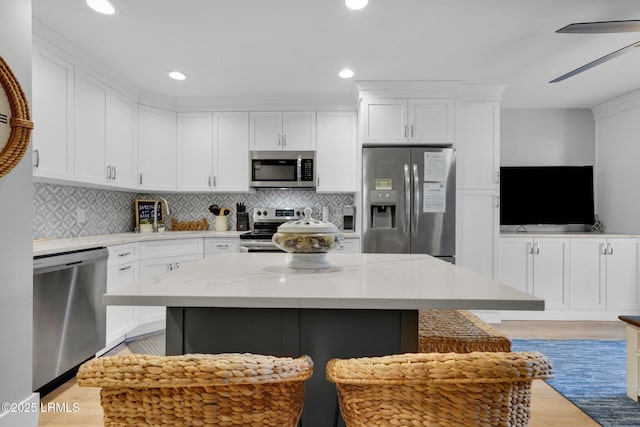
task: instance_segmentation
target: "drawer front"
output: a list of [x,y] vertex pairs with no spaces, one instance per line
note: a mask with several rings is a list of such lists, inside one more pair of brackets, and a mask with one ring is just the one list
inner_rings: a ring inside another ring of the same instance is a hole
[[150,259],[162,257],[168,257],[186,255],[203,255],[203,238],[193,238],[191,239],[183,239],[165,240],[141,242],[139,244],[140,259]]
[[338,248],[336,248],[332,251],[338,252],[351,253],[359,253],[361,252],[360,245],[360,239],[354,238],[350,239],[344,239],[342,246]]
[[109,267],[115,266],[137,261],[138,257],[138,244],[124,244],[126,245],[109,246],[108,249],[109,255],[107,265]]
[[204,243],[205,245],[205,254],[212,254],[224,252],[239,252],[239,239],[232,239],[210,238],[206,238]]

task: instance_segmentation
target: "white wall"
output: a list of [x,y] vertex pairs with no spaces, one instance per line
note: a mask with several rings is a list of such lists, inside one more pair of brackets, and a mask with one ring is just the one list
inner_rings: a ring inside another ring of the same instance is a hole
[[596,145],[597,165],[596,172],[597,212],[607,232],[640,234],[640,191],[638,187],[640,183],[640,90],[607,103],[594,109],[596,116]]
[[595,123],[592,111],[588,109],[501,109],[501,166],[529,166],[548,165],[552,166],[563,165],[574,166],[595,164]]
[[[31,239],[32,225],[32,178],[30,149],[25,156],[11,172],[0,179],[0,270],[2,274],[0,280],[0,339],[2,346],[0,353],[0,402],[17,403],[27,401],[38,404],[38,395],[31,392],[32,362],[32,243]],[[31,0],[0,0],[0,54],[10,66],[29,99],[31,94]],[[4,412],[0,409],[0,426],[37,426],[38,412]]]

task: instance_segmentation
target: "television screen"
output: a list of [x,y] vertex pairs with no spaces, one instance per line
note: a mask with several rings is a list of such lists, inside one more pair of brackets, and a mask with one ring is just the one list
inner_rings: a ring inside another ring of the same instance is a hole
[[525,167],[500,167],[500,224],[505,225],[550,224],[594,224],[593,166],[529,166]]

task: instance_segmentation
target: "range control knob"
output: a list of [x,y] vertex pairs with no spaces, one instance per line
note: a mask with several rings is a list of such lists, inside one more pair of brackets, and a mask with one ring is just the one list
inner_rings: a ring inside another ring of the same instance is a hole
[[262,213],[261,211],[257,211],[256,213],[259,217],[260,215],[261,217]]
[[267,210],[263,211],[263,215],[266,216],[267,216],[267,211],[265,211]]
[[301,216],[301,212],[300,211],[296,211],[296,216]]

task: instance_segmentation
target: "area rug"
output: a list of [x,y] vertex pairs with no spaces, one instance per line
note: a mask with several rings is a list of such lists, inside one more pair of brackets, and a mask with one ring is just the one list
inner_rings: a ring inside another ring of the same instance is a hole
[[512,351],[538,351],[546,355],[552,362],[556,376],[546,382],[604,427],[613,427],[640,426],[640,405],[626,396],[626,341],[586,340],[512,340]]

